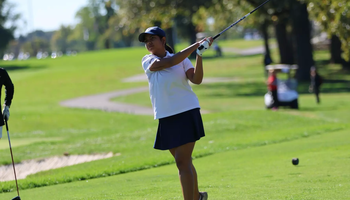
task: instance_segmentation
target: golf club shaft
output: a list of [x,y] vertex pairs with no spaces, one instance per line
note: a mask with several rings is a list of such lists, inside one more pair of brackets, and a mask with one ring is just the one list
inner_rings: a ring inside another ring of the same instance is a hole
[[17,191],[18,197],[19,195],[19,190],[17,180],[16,174],[14,161],[13,156],[11,144],[10,139],[9,131],[8,126],[7,120],[5,117],[5,122],[8,138],[9,144],[11,156],[12,162],[14,173],[16,185]]
[[223,33],[237,24],[241,21],[248,17],[249,15],[253,13],[268,2],[271,0],[268,0],[266,1],[262,4],[246,15],[237,21],[235,22],[225,29],[218,34],[213,37],[213,41],[214,40],[217,38]]

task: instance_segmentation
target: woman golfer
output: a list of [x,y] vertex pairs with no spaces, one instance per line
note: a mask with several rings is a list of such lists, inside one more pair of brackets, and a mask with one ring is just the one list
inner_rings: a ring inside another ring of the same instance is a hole
[[139,41],[144,43],[150,54],[143,57],[142,64],[144,70],[148,78],[150,97],[154,112],[154,118],[159,120],[157,135],[155,141],[154,148],[161,150],[169,150],[175,159],[179,174],[184,200],[205,200],[209,197],[206,192],[199,192],[196,171],[192,163],[192,154],[196,141],[205,136],[200,111],[199,101],[189,84],[188,80],[195,84],[201,84],[203,77],[203,67],[201,54],[205,50],[197,51],[196,65],[195,68],[187,57],[202,44],[207,48],[212,44],[213,40],[211,37],[195,43],[178,53],[174,54],[172,49],[166,43],[165,33],[160,27],[151,27],[139,35]]

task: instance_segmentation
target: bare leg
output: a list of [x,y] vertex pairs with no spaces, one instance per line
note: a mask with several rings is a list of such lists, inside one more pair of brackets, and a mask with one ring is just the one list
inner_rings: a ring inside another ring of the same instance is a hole
[[198,184],[198,180],[196,170],[193,164],[192,165],[192,171],[194,179],[194,200],[198,200],[199,198],[199,193]]
[[196,172],[192,163],[192,157],[191,157],[195,144],[195,142],[191,143],[189,143],[169,150],[174,157],[176,162],[177,167],[179,171],[179,176],[182,188],[182,189],[184,200],[195,200],[199,199],[198,186],[197,180],[197,176]]

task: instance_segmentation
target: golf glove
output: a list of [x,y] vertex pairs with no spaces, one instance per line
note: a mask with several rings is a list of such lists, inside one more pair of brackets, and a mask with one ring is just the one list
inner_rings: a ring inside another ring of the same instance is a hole
[[200,42],[200,45],[197,49],[196,53],[200,56],[202,56],[202,55],[209,47],[210,46],[209,43],[210,42],[209,39],[205,39],[201,44]]
[[3,109],[3,115],[4,119],[9,120],[10,115],[9,108],[9,107],[5,105]]

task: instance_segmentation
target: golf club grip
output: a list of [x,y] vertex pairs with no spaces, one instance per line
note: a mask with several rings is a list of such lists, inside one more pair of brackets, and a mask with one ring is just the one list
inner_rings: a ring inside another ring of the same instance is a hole
[[229,26],[218,34],[213,37],[213,41],[214,40],[217,38],[223,33],[237,24],[241,21],[248,17],[249,15],[253,13],[261,7],[270,1],[271,0],[268,0],[266,1],[262,4],[243,17]]
[[220,36],[221,34],[220,33],[218,34],[217,35],[213,37],[213,41],[214,40]]

